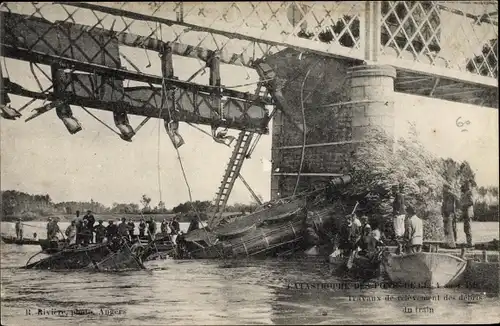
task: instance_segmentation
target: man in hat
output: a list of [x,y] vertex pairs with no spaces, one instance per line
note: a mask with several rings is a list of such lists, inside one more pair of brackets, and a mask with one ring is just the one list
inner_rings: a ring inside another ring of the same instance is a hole
[[85,216],[84,215],[83,220],[86,220],[86,225],[88,232],[86,233],[90,232],[90,242],[92,242],[94,229],[95,219],[95,218],[92,213],[91,210],[87,210],[87,212]]
[[168,223],[166,219],[163,219],[163,220],[160,227],[161,233],[168,233],[169,227],[168,228]]
[[103,224],[103,220],[99,220],[98,224],[94,229],[95,231],[95,235],[96,243],[102,243],[106,234],[106,228]]
[[134,237],[135,229],[135,225],[131,218],[129,218],[129,220],[127,224],[130,237],[132,240]]
[[403,194],[404,186],[400,183],[399,186],[394,185],[392,188],[392,193],[394,198],[393,205],[393,217],[394,239],[398,242],[398,246],[397,253],[400,253],[402,250],[402,239],[404,235],[405,231],[405,198]]
[[128,239],[130,240],[129,235],[128,226],[126,222],[126,218],[122,218],[121,221],[121,222],[118,226],[118,235],[123,238]]
[[53,226],[52,219],[50,216],[46,225],[47,238],[50,242],[52,240],[53,236]]
[[146,223],[144,219],[145,218],[142,218],[139,224],[139,238],[143,238],[145,237]]
[[457,239],[457,229],[456,224],[457,220],[456,211],[458,205],[458,201],[456,196],[452,193],[451,188],[449,184],[444,184],[443,189],[443,198],[441,210],[443,218],[444,229],[444,233],[449,243],[448,243],[450,247],[455,248]]
[[148,233],[150,241],[153,241],[155,238],[157,227],[156,222],[153,218],[152,216],[151,216],[148,222]]
[[77,232],[76,222],[74,219],[65,231],[65,235],[66,234],[68,240],[68,244],[71,245],[76,244]]
[[20,218],[18,218],[15,224],[16,233],[16,237],[18,240],[22,240],[23,236],[23,226]]
[[114,221],[110,220],[109,222],[108,220],[108,225],[106,228],[106,237],[108,241],[109,242],[113,240],[117,235],[118,231],[117,227],[114,223]]
[[472,241],[471,222],[472,218],[474,217],[473,202],[472,189],[471,191],[470,183],[466,181],[462,186],[461,189],[462,194],[461,198],[461,202],[462,220],[464,224],[464,232],[466,236],[467,247],[473,247]]
[[417,217],[416,212],[413,206],[407,204],[406,211],[406,224],[404,237],[406,244],[407,253],[416,253],[421,251],[423,239],[423,223],[421,219]]

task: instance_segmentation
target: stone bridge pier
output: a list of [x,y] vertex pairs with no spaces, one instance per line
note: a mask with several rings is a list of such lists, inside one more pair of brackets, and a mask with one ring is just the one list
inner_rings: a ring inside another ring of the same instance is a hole
[[[320,57],[313,55],[304,56],[293,50],[287,49],[265,60],[274,70],[283,85],[282,91],[289,105],[285,112],[278,112],[273,120],[272,131],[272,160],[271,199],[290,196],[294,191],[299,192],[311,185],[324,182],[335,176],[349,173],[349,162],[359,144],[369,139],[372,129],[382,130],[390,137],[394,137],[395,122],[394,109],[394,81],[397,71],[390,65],[367,65],[357,61]],[[305,145],[303,149],[304,137],[304,119],[305,121]],[[297,176],[300,170],[300,180],[297,185]]]

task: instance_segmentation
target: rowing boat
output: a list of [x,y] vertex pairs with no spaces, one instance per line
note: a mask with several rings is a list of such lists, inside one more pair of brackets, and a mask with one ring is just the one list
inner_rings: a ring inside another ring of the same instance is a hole
[[392,282],[408,286],[432,288],[447,287],[456,286],[462,281],[467,264],[465,260],[459,257],[444,253],[430,252],[421,252],[417,253],[398,255],[389,252],[383,257],[382,262],[385,271]]
[[39,240],[30,238],[26,238],[18,239],[17,238],[13,236],[1,235],[1,240],[7,244],[27,245],[37,245],[39,244]]

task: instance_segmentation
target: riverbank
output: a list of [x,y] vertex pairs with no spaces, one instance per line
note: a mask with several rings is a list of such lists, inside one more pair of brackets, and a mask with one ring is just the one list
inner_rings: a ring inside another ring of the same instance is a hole
[[[169,220],[176,216],[177,216],[179,222],[190,222],[192,217],[192,213],[188,214],[139,214],[116,214],[118,213],[111,214],[107,213],[101,214],[93,213],[96,221],[100,220],[107,221],[111,220],[116,221],[125,218],[134,222],[139,222],[144,217],[147,221],[152,217],[154,221],[159,222],[163,221],[164,219]],[[55,215],[30,217],[22,216],[2,216],[0,219],[1,222],[15,222],[19,217],[24,222],[40,222],[47,221],[49,217],[58,217],[60,222],[71,222],[75,218],[75,214],[53,214]],[[203,220],[207,220],[210,215],[209,213],[200,213],[199,219]],[[227,212],[223,214],[224,217],[242,214],[238,212]]]

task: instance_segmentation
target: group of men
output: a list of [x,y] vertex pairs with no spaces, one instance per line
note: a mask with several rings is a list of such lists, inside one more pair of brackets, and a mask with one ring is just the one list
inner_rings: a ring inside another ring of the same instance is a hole
[[[90,209],[83,218],[80,218],[80,212],[76,211],[76,220],[72,221],[65,232],[70,244],[81,244],[86,245],[94,242],[94,233],[95,235],[95,243],[103,243],[105,238],[109,241],[119,238],[131,241],[137,238],[135,231],[135,223],[130,219],[122,218],[121,223],[116,224],[111,219],[105,227],[103,221],[99,220],[97,225],[95,225],[95,219]],[[147,223],[143,217],[139,224],[139,238],[148,238],[150,242],[155,238],[157,231],[156,223],[151,216]],[[174,237],[180,232],[180,225],[175,216],[169,224],[165,218],[161,225],[161,232],[168,234]],[[47,234],[49,235],[49,230]],[[57,231],[52,231],[52,233]]]
[[[392,188],[394,197],[393,206],[393,223],[395,238],[398,242],[398,251],[401,252],[404,244],[408,253],[421,251],[423,240],[423,222],[417,215],[414,207],[406,203],[404,193],[404,185],[399,185]],[[461,196],[460,201],[454,193],[449,185],[445,184],[443,188],[443,196],[441,213],[443,218],[445,236],[452,239],[449,244],[454,248],[457,241],[457,220],[458,216],[457,212],[460,208],[462,220],[464,224],[464,232],[466,236],[467,247],[473,247],[472,241],[471,220],[474,216],[473,209],[473,204],[472,191],[469,183],[465,182],[461,187]]]

